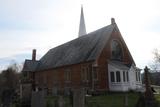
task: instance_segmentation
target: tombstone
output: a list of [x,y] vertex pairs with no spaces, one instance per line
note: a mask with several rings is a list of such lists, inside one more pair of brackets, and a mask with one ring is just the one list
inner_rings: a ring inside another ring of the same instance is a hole
[[30,106],[31,100],[32,88],[32,84],[30,83],[23,83],[25,84],[21,84],[20,87],[20,97],[22,101],[22,106]]
[[46,107],[46,98],[45,100],[46,95],[46,91],[42,90],[43,91],[34,92],[33,90],[32,94],[31,103],[31,107]]
[[64,90],[64,95],[69,96],[70,94],[70,88],[69,87],[65,87]]
[[57,87],[53,87],[55,88],[52,88],[52,94],[53,96],[57,96],[58,95],[58,91]]
[[73,92],[73,107],[85,107],[85,93],[84,89],[74,89]]
[[124,107],[128,107],[128,96],[126,92],[124,95]]
[[59,96],[58,99],[58,107],[64,107],[64,103],[65,104],[63,96]]

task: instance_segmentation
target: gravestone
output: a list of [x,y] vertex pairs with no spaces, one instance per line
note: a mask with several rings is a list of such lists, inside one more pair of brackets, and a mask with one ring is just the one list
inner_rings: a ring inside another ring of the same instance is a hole
[[74,89],[73,92],[73,107],[85,107],[85,93],[84,89]]
[[63,96],[59,96],[58,99],[58,107],[64,107],[64,102],[65,104]]
[[128,107],[128,96],[126,92],[124,95],[124,107]]
[[20,85],[20,96],[22,101],[21,105],[22,103],[22,106],[30,106],[31,102],[32,88],[32,84],[30,83],[24,83]]
[[70,94],[70,88],[66,87],[65,89],[64,87],[64,95],[69,96]]
[[53,87],[55,88],[52,88],[52,94],[53,96],[57,96],[58,95],[58,91],[57,87]]
[[42,90],[43,91],[33,92],[32,91],[31,105],[31,107],[46,107],[46,100],[45,99],[46,95],[46,91]]

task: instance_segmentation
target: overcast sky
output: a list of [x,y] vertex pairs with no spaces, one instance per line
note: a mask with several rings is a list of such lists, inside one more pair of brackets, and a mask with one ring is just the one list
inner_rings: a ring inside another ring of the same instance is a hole
[[31,53],[33,48],[37,49],[38,58],[42,57],[49,49],[76,38],[78,37],[78,29],[79,25],[81,4],[83,4],[86,27],[87,33],[91,32],[95,30],[108,25],[112,22],[110,20],[113,16],[116,22],[127,45],[138,67],[142,68],[152,62],[153,56],[152,52],[156,48],[160,48],[160,0],[0,0],[0,70],[5,68],[9,64],[14,62],[23,63],[25,59],[31,59]]

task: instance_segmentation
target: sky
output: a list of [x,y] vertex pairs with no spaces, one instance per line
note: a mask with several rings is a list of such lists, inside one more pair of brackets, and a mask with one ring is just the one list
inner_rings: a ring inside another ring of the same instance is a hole
[[155,48],[160,49],[160,0],[0,0],[0,70],[5,69],[9,65],[15,62],[19,64],[23,64],[25,59],[31,59],[32,49],[37,49],[37,59],[40,59],[48,50],[78,37],[79,24],[80,18],[80,13],[81,5],[83,4],[84,15],[85,19],[87,33],[88,33],[108,25],[111,23],[111,18],[114,17],[116,22],[125,41],[136,63],[137,67],[143,68],[153,62],[153,52]]

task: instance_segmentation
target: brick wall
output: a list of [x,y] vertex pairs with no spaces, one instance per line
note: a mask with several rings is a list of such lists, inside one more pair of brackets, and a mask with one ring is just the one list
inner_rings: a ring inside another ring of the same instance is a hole
[[[121,32],[115,31],[114,30],[111,36],[107,42],[104,48],[99,56],[95,62],[92,62],[94,61],[89,62],[85,62],[83,63],[66,66],[61,67],[48,70],[41,71],[37,71],[35,74],[35,83],[40,87],[46,87],[49,89],[53,88],[54,87],[58,87],[58,88],[63,90],[65,88],[63,87],[78,88],[83,87],[87,87],[91,88],[92,86],[92,78],[88,79],[90,80],[86,82],[83,81],[81,77],[81,73],[82,67],[87,66],[89,67],[90,73],[91,75],[92,69],[92,65],[96,63],[98,64],[97,68],[98,72],[98,81],[96,81],[97,85],[95,85],[96,89],[99,90],[109,90],[108,73],[108,62],[111,58],[111,45],[112,40],[116,40],[121,44],[123,52],[123,57],[122,61],[126,64],[131,64],[134,62],[124,41],[120,33]],[[64,76],[65,69],[71,69],[71,80],[70,82],[66,82]]]

